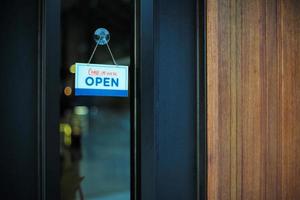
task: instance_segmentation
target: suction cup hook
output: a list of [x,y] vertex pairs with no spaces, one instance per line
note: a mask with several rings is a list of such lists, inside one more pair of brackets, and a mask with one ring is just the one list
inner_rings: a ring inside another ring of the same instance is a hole
[[99,28],[95,31],[94,35],[94,39],[98,45],[107,45],[110,39],[110,34],[108,30],[104,28]]

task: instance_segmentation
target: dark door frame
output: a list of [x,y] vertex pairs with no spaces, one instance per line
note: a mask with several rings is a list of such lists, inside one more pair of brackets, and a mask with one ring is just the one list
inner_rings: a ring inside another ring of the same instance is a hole
[[38,15],[39,18],[38,23],[38,69],[37,73],[38,79],[38,92],[37,111],[38,141],[37,145],[38,153],[38,193],[38,199],[43,200],[47,200],[60,199],[60,159],[59,134],[58,130],[59,124],[59,108],[60,86],[59,72],[61,63],[60,60],[60,0],[39,0]]
[[[134,82],[130,84],[131,92],[131,102],[132,170],[132,199],[152,200],[169,199],[183,199],[183,197],[200,200],[206,198],[206,93],[205,44],[205,1],[191,0],[182,1],[160,0],[134,0],[135,20],[133,29],[134,35],[134,50],[132,55],[134,59],[134,70],[129,70]],[[58,130],[59,84],[59,63],[60,0],[40,0],[39,15],[38,82],[38,124],[39,136],[38,140],[39,198],[43,200],[59,199],[59,139]],[[170,91],[171,82],[181,81],[181,85],[177,86],[177,90]],[[185,39],[184,45],[178,41],[184,33]],[[169,73],[172,74],[166,79],[162,79]],[[175,120],[182,116],[180,123]],[[164,70],[170,66],[169,71]],[[174,117],[177,113],[181,116]],[[182,73],[180,76],[175,72]]]
[[[134,85],[131,89],[135,92],[131,97],[133,101],[132,128],[132,133],[134,145],[133,155],[135,155],[133,185],[134,199],[150,200],[171,199],[206,199],[206,113],[206,55],[205,26],[206,22],[205,13],[205,0],[188,0],[184,1],[176,0],[155,0],[151,1],[145,0],[136,0],[135,5],[135,49],[134,53],[135,69],[133,73],[134,77]],[[176,83],[179,79],[183,85],[172,88],[172,82]],[[189,120],[173,117],[177,114],[181,115]],[[186,40],[183,45],[179,40],[182,36]],[[187,72],[181,69],[186,66]],[[170,67],[169,72],[165,69]]]

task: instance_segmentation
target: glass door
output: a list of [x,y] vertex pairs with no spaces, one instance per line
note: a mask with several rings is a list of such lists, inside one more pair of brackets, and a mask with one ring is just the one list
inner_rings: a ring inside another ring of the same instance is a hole
[[[87,63],[93,52],[95,46],[94,33],[97,28],[106,28],[110,33],[109,47],[117,64],[130,67],[131,46],[132,8],[130,0],[119,0],[115,1],[105,0],[61,0],[61,45],[62,49],[60,75],[60,121],[59,130],[60,138],[61,176],[60,180],[61,200],[83,199],[88,200],[130,200],[130,166],[131,160],[130,153],[131,149],[130,144],[130,97],[95,96],[75,96],[75,87],[76,63]],[[107,46],[98,45],[91,60],[91,64],[106,64],[111,65],[115,64]]]

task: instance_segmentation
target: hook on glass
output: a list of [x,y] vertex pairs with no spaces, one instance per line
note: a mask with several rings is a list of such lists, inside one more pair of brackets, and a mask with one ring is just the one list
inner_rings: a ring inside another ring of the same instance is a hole
[[94,39],[96,43],[95,47],[89,59],[88,63],[90,63],[99,44],[100,45],[106,45],[108,49],[111,56],[112,60],[114,64],[114,65],[118,65],[117,64],[115,60],[111,50],[109,46],[110,35],[108,30],[104,28],[98,28],[94,33]]
[[94,39],[98,45],[104,45],[108,44],[108,43],[110,39],[110,34],[108,30],[104,28],[98,28],[94,33]]

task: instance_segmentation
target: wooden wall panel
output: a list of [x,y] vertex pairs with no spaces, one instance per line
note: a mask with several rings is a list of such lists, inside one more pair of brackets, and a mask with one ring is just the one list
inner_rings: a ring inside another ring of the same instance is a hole
[[300,1],[296,0],[207,0],[207,101],[208,117],[207,121],[208,165],[208,199],[300,199]]
[[281,7],[282,15],[281,24],[281,39],[281,52],[282,80],[282,109],[283,107],[282,116],[282,170],[282,188],[283,186],[282,194],[285,199],[300,199],[300,165],[299,167],[300,159],[300,36],[300,1],[296,0],[291,0],[287,1],[282,0]]

